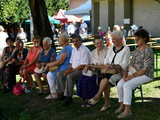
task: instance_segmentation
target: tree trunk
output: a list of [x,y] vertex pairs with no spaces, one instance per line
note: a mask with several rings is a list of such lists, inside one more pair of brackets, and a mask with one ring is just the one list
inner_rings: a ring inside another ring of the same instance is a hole
[[[47,9],[45,3],[45,1],[43,0],[29,0],[29,4],[31,11],[31,13],[33,21],[33,34],[34,36],[38,36],[42,38],[47,37],[51,37],[49,38],[53,39],[53,34],[50,24],[48,17]],[[55,45],[54,42],[52,42],[52,45],[55,49]]]

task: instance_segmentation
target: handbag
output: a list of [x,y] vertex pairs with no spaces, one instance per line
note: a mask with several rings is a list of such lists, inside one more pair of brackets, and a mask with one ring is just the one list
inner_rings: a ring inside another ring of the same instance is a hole
[[21,95],[25,93],[25,87],[20,81],[19,83],[15,83],[17,84],[13,87],[12,93],[17,96]]
[[115,74],[123,72],[123,70],[120,65],[112,65],[112,67],[108,69],[103,69],[102,68],[101,73],[111,74]]
[[110,74],[116,74],[118,72],[114,69],[109,69],[105,70],[107,69],[103,69],[102,68],[101,73]]

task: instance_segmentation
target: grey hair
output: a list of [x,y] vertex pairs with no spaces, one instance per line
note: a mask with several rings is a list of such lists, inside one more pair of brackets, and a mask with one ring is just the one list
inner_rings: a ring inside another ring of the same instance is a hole
[[67,33],[64,33],[60,34],[59,38],[62,38],[66,41],[64,42],[68,42],[69,36],[68,37]]
[[4,30],[4,28],[1,24],[0,26],[0,32],[3,32]]
[[111,33],[111,35],[115,35],[122,39],[123,39],[123,32],[121,31],[114,31]]
[[52,41],[50,37],[47,37],[43,38],[43,41],[48,42],[50,44],[52,44]]

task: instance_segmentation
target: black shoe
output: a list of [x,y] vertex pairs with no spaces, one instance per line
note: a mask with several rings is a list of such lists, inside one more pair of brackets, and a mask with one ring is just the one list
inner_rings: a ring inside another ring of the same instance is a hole
[[73,103],[73,101],[72,97],[66,97],[64,101],[64,105],[71,105],[69,104]]
[[61,100],[65,100],[67,98],[65,96],[61,96],[57,99]]
[[9,89],[3,89],[3,93],[5,93],[3,94],[8,93],[12,91]]
[[43,92],[39,92],[38,95],[40,96],[45,95]]

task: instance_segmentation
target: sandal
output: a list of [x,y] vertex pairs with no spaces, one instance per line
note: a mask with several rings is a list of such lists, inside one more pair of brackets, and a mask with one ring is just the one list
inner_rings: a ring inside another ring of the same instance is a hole
[[82,109],[83,108],[86,107],[86,104],[81,104]]
[[93,98],[88,101],[88,102],[90,105],[94,105],[98,103],[99,100],[94,100]]
[[116,117],[119,119],[121,119],[129,117],[132,115],[132,112],[128,112],[127,114],[123,112],[121,114]]
[[109,109],[110,107],[111,109],[111,105],[104,105],[100,110],[100,112],[103,112]]
[[50,94],[46,97],[44,98],[48,100],[51,99],[57,99],[59,98],[55,95],[52,95]]
[[115,114],[119,114],[119,113],[123,112],[123,109],[121,108],[119,108],[115,110]]
[[91,106],[94,106],[88,103],[86,105],[87,108],[93,107]]

